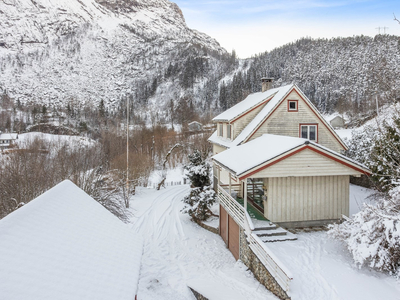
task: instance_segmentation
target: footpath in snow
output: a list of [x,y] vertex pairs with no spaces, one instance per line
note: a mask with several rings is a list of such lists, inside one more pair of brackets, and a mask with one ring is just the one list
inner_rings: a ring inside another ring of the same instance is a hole
[[[236,300],[278,299],[263,287],[253,276],[241,262],[236,262],[220,237],[202,228],[190,221],[188,216],[180,212],[183,206],[182,198],[190,191],[188,185],[181,185],[159,190],[140,188],[131,203],[133,210],[132,227],[144,237],[144,249],[139,286],[138,298],[144,300],[168,300],[195,299],[187,287],[187,283],[194,283],[201,288],[210,284],[211,293],[210,300]],[[350,255],[342,243],[327,236],[326,232],[297,233],[298,240],[276,243],[269,243],[268,246],[291,271],[294,276],[290,294],[293,300],[400,300],[400,282],[390,276],[355,266]],[[350,214],[357,213],[371,191],[351,184],[350,191]]]
[[140,188],[131,203],[133,210],[132,227],[144,237],[144,250],[139,285],[138,298],[142,300],[166,300],[195,299],[187,286],[188,281],[199,285],[213,283],[212,292],[214,297],[209,300],[243,300],[247,299],[258,300],[278,299],[256,280],[253,276],[241,262],[236,262],[232,255],[227,249],[221,238],[217,235],[207,231],[189,220],[189,216],[180,212],[183,206],[182,198],[189,192],[189,186],[181,185],[159,190]]

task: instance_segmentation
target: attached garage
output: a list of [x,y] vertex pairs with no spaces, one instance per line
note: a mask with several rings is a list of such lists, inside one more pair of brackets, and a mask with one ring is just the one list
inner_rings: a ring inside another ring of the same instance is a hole
[[220,206],[220,222],[219,226],[220,230],[220,234],[225,243],[232,254],[237,261],[239,258],[239,226],[229,214],[228,214],[221,204]]
[[229,214],[228,216],[228,247],[231,252],[237,261],[239,258],[239,226]]

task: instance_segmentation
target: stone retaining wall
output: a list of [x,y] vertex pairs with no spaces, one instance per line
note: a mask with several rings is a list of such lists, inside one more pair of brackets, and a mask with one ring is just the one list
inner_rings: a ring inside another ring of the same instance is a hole
[[291,299],[287,294],[281,287],[254,253],[250,248],[248,243],[246,237],[245,231],[240,227],[240,252],[239,257],[242,262],[251,270],[258,281],[279,298],[283,300],[289,300]]
[[205,224],[201,221],[196,218],[192,217],[193,221],[197,223],[198,225],[207,230],[213,233],[218,234],[219,234],[219,229],[217,228],[215,228]]
[[205,297],[193,289],[189,287],[189,289],[190,289],[197,300],[209,300],[209,299]]

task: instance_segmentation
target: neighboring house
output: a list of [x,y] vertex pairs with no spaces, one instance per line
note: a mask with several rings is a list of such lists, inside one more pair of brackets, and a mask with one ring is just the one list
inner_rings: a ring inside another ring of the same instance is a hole
[[327,116],[325,119],[329,122],[332,127],[336,129],[343,128],[345,127],[345,121],[343,117],[338,115],[330,115],[332,116]]
[[188,130],[191,131],[201,131],[203,130],[203,126],[200,122],[194,121],[188,124]]
[[113,215],[100,204],[71,182],[67,180],[62,182],[32,201],[0,220],[0,253],[1,260],[0,277],[0,298],[9,300],[26,299],[36,300],[47,299],[69,300],[73,299],[120,300],[136,300],[142,252],[142,239],[135,232]]
[[16,140],[18,139],[18,133],[2,133],[0,130],[0,146],[1,150],[6,149],[11,147],[15,141]]

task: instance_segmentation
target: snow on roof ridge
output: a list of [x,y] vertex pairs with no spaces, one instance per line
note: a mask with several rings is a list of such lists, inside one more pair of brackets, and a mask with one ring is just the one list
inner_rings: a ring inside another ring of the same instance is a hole
[[246,139],[258,125],[262,122],[264,118],[268,116],[270,113],[280,102],[288,93],[296,85],[290,84],[280,88],[278,92],[274,96],[266,105],[257,115],[242,131],[236,138],[233,142],[232,147],[238,145]]
[[[270,134],[263,134],[263,135],[255,139],[244,144],[233,147],[214,156],[212,159],[225,166],[235,173],[237,176],[273,158],[302,145],[310,141],[300,138]],[[272,144],[275,147],[267,147]],[[243,155],[244,152],[247,155]]]
[[230,121],[235,118],[252,109],[259,104],[269,97],[279,92],[282,87],[271,89],[264,92],[259,92],[253,93],[249,95],[243,100],[228,109],[217,116],[213,118],[213,121]]
[[99,300],[132,299],[137,292],[137,287],[143,243],[142,238],[108,211],[99,203],[70,181],[65,180],[17,210],[0,220],[0,257],[8,257],[0,269],[0,294],[6,299],[12,300],[23,299],[56,299],[60,300],[77,299],[95,299]]

